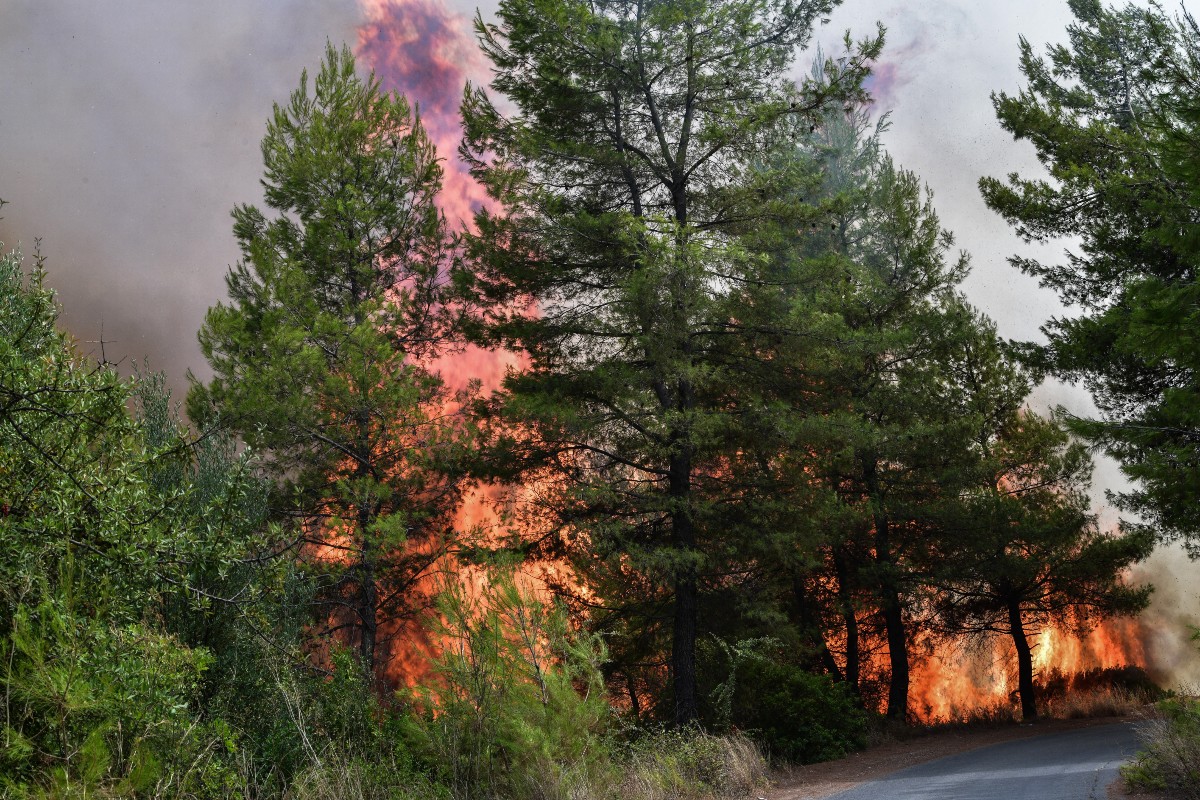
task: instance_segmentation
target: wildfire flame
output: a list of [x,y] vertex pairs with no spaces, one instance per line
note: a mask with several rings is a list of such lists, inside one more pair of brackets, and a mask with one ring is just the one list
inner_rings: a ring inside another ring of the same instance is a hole
[[[462,134],[459,105],[466,82],[484,83],[488,76],[488,65],[476,41],[470,19],[447,8],[440,0],[360,0],[365,20],[358,30],[357,58],[374,72],[385,90],[400,92],[417,104],[424,127],[436,147],[444,169],[442,190],[437,200],[451,226],[470,226],[475,212],[489,203],[485,190],[473,179],[457,153]],[[515,354],[468,348],[466,352],[443,358],[434,365],[451,388],[462,389],[477,380],[484,390],[497,389],[508,369],[520,365]],[[478,508],[470,516],[479,516]]]
[[[440,0],[359,0],[364,19],[358,30],[357,56],[359,63],[373,72],[384,90],[400,92],[413,103],[443,165],[442,189],[436,200],[451,227],[470,226],[475,212],[488,203],[485,190],[474,181],[457,153],[462,131],[459,104],[467,81],[486,82],[489,67],[477,44],[470,19],[447,8]],[[386,677],[393,686],[418,684],[429,679],[430,659],[441,648],[423,619],[381,620],[380,639],[389,642]],[[469,347],[437,359],[430,365],[452,390],[463,390],[476,383],[484,392],[497,389],[509,369],[520,366],[520,360],[512,353]],[[467,490],[454,520],[455,530],[486,539],[497,535],[504,527],[498,511],[500,488],[476,485]],[[451,555],[442,559],[412,591],[431,602],[441,581],[448,575],[455,581],[479,591],[485,579],[481,572],[460,566]]]
[[[422,122],[443,161],[444,175],[439,204],[451,225],[470,225],[474,212],[490,202],[456,153],[462,132],[458,106],[466,82],[486,83],[489,67],[476,43],[470,19],[447,8],[441,0],[360,0],[364,21],[358,30],[358,58],[373,71],[385,90],[399,91],[417,104]],[[913,656],[910,704],[917,718],[927,722],[959,718],[977,709],[1008,703],[1017,683],[1014,650],[1010,639],[998,636],[971,644],[965,641],[918,643]],[[1117,619],[1100,624],[1081,638],[1064,629],[1049,627],[1030,637],[1036,678],[1044,680],[1055,672],[1066,674],[1147,663],[1146,628],[1139,620]],[[438,360],[434,366],[452,388],[461,389],[476,380],[485,392],[498,388],[507,370],[521,365],[515,354],[471,349]],[[387,635],[394,643],[389,676],[394,683],[413,683],[427,677],[429,657],[437,645],[415,620],[391,622]],[[502,531],[496,488],[478,487],[469,492],[455,521],[458,531]],[[878,647],[864,654],[864,673],[886,674],[886,652]],[[466,585],[481,586],[481,575],[447,564]],[[570,580],[563,572],[556,570],[555,580]]]
[[440,0],[360,0],[366,21],[358,28],[358,58],[373,69],[384,89],[398,91],[416,103],[424,126],[444,162],[443,190],[438,201],[451,224],[469,223],[474,213],[485,201],[485,192],[471,178],[457,151],[462,132],[459,110],[463,89],[468,80],[478,83],[488,75],[487,64],[476,42],[469,17],[450,11]]
[[[1014,647],[1010,637],[995,635],[972,643],[967,640],[936,644],[927,656],[914,660],[910,692],[910,706],[917,720],[928,723],[962,719],[975,711],[1013,705],[1013,695],[1017,688],[1017,673]],[[1115,618],[1103,622],[1080,636],[1064,627],[1047,627],[1028,637],[1033,654],[1034,679],[1042,684],[1054,678],[1125,667],[1144,667],[1148,664],[1145,625],[1137,618]]]

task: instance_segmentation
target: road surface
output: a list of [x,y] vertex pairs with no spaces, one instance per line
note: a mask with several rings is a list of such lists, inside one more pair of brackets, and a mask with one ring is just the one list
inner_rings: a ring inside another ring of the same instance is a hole
[[1132,757],[1140,745],[1132,722],[1123,722],[1009,741],[943,758],[899,771],[831,796],[826,800],[1105,800],[1107,786],[1116,778],[1118,765]]

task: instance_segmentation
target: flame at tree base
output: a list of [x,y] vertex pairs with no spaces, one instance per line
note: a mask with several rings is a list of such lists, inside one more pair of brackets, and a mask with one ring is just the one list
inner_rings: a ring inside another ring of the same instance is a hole
[[[1017,662],[1012,638],[996,634],[980,638],[956,640],[931,648],[913,664],[909,706],[915,718],[925,724],[965,721],[982,717],[1013,718],[1019,710]],[[1140,620],[1132,618],[1110,619],[1079,636],[1063,628],[1049,627],[1028,638],[1033,654],[1034,678],[1040,701],[1072,691],[1107,688],[1104,684],[1147,682],[1156,675],[1148,675],[1147,640],[1151,634]]]

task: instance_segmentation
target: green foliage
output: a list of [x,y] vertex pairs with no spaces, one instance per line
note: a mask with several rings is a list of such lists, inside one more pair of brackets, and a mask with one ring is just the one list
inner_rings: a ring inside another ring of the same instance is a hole
[[612,718],[598,666],[605,660],[605,648],[598,636],[569,629],[564,611],[528,594],[511,574],[501,574],[474,598],[459,584],[448,584],[440,599],[444,653],[435,661],[432,683],[412,699],[425,716],[409,730],[416,751],[432,766],[457,797],[567,798],[576,786],[589,787],[611,754],[605,734]]
[[[881,147],[886,119],[873,123],[865,103],[827,111],[810,130],[797,131],[790,149],[775,156],[792,180],[793,203],[808,202],[814,208],[802,227],[785,219],[775,232],[763,225],[757,233],[772,256],[779,304],[784,305],[791,330],[808,330],[808,338],[829,343],[823,348],[796,346],[781,350],[773,363],[788,376],[770,387],[790,433],[756,455],[770,473],[775,497],[804,504],[779,513],[776,525],[810,529],[790,538],[791,547],[761,563],[788,565],[776,579],[781,605],[805,649],[812,653],[809,666],[828,673],[868,700],[862,653],[886,642],[888,657],[887,713],[903,719],[908,708],[908,647],[936,515],[953,474],[970,463],[967,390],[957,378],[962,353],[994,337],[962,299],[957,288],[970,266],[966,254],[955,252],[953,237],[941,226],[931,196],[917,175],[896,165]],[[841,81],[841,71],[817,65],[812,75],[815,82]],[[829,642],[843,640],[840,664]],[[1016,386],[994,386],[1008,397]]]
[[966,491],[939,552],[946,563],[940,575],[945,618],[959,630],[1009,632],[1008,604],[1015,601],[1021,609],[1025,624],[1036,630],[1046,625],[1087,621],[1140,610],[1148,600],[1149,589],[1127,586],[1121,577],[1124,568],[1149,555],[1153,540],[1138,531],[1123,534],[1101,532],[1089,510],[1088,488],[1092,465],[1086,449],[1056,423],[1029,412],[1011,414],[989,438],[980,439],[987,450],[980,474],[981,484]]
[[7,556],[0,564],[0,600],[7,611],[0,620],[0,634],[9,632],[6,622],[18,602],[34,602],[45,588],[53,592],[58,564],[73,551],[82,570],[108,576],[113,613],[131,621],[140,611],[144,591],[159,573],[160,556],[175,545],[187,546],[186,534],[178,535],[154,513],[160,509],[142,471],[148,460],[125,408],[129,390],[114,372],[80,358],[67,336],[56,329],[57,310],[50,291],[44,288],[42,262],[37,257],[26,287],[18,253],[0,258],[0,544]]
[[734,698],[732,716],[740,728],[759,741],[772,758],[787,762],[808,763],[839,758],[866,746],[866,716],[842,684],[834,684],[828,676],[813,674],[793,665],[767,661],[758,661],[747,665]]
[[403,709],[388,707],[380,702],[355,655],[350,650],[338,649],[333,653],[328,676],[292,670],[276,673],[271,697],[258,700],[259,705],[278,701],[288,720],[275,734],[274,751],[287,760],[273,764],[267,758],[272,754],[263,752],[259,761],[280,770],[260,777],[255,789],[266,794],[285,794],[313,800],[395,800],[448,797],[448,790],[430,780],[417,766],[407,746],[405,737],[413,724]]
[[1071,0],[1076,21],[1067,28],[1068,44],[1052,46],[1042,58],[1022,39],[1019,64],[1028,84],[1018,95],[997,94],[993,99],[1000,123],[1017,138],[1031,141],[1049,172],[1048,179],[982,179],[983,198],[1028,241],[1049,242],[1070,236],[1082,239],[1060,264],[1015,257],[1011,262],[1084,312],[1050,320],[1042,329],[1050,341],[1044,346],[1025,345],[1032,362],[1069,380],[1083,380],[1101,410],[1101,419],[1072,421],[1072,428],[1106,449],[1138,485],[1118,499],[1122,506],[1137,513],[1158,535],[1192,537],[1198,534],[1194,487],[1199,483],[1200,386],[1197,382],[1195,238],[1193,223],[1197,207],[1195,156],[1200,139],[1195,108],[1200,76],[1200,30],[1186,13],[1173,21],[1160,5],[1107,7],[1097,0]]
[[273,217],[248,204],[234,209],[234,229],[243,257],[226,278],[231,302],[211,308],[198,338],[215,375],[207,385],[194,380],[187,406],[194,422],[218,422],[259,454],[276,485],[274,511],[283,517],[314,582],[317,619],[325,632],[356,640],[364,667],[372,671],[387,659],[381,624],[421,605],[411,589],[444,553],[451,539],[451,515],[459,499],[463,425],[451,412],[453,399],[438,376],[424,366],[445,347],[453,319],[441,297],[451,242],[434,202],[442,174],[431,143],[406,100],[356,76],[350,50],[329,48],[311,93],[306,74],[287,105],[276,106],[263,141],[265,198]]
[[478,306],[477,340],[520,352],[530,368],[509,377],[494,407],[502,424],[522,432],[522,442],[505,441],[513,470],[544,477],[557,518],[543,517],[542,552],[567,555],[611,612],[597,614],[596,627],[611,632],[621,666],[657,661],[669,650],[675,721],[686,724],[696,718],[695,641],[701,630],[701,596],[735,554],[760,535],[770,495],[758,491],[742,458],[749,439],[773,426],[764,382],[783,378],[768,368],[774,350],[804,340],[785,320],[746,320],[759,288],[775,286],[768,258],[745,233],[778,214],[795,220],[796,210],[780,192],[786,181],[763,161],[788,141],[791,118],[811,124],[824,107],[862,96],[861,79],[882,42],[875,38],[852,49],[836,81],[798,86],[780,77],[819,20],[836,4],[830,0],[679,0],[580,2],[576,0],[505,0],[494,23],[476,22],[483,50],[494,64],[493,90],[512,104],[504,114],[484,90],[471,86],[464,96],[464,154],[500,209],[478,213],[475,233],[466,236],[468,263],[456,278],[465,295]]
[[1121,768],[1121,774],[1128,784],[1135,788],[1169,792],[1174,796],[1190,800],[1200,797],[1200,702],[1193,698],[1179,697],[1161,700],[1157,706],[1158,718],[1149,721],[1145,726],[1146,749],[1139,753],[1135,760]]
[[204,606],[196,575],[230,569],[243,542],[225,534],[246,529],[218,507],[237,509],[247,486],[236,479],[201,500],[190,484],[161,480],[172,469],[185,469],[190,451],[177,429],[151,431],[126,413],[134,388],[111,371],[79,356],[67,336],[55,327],[57,311],[38,258],[27,281],[16,253],[0,259],[0,538],[5,554],[0,566],[0,676],[4,707],[4,791],[17,796],[160,795],[229,796],[238,792],[238,777],[230,768],[237,737],[220,720],[202,721],[196,713],[203,676],[212,660],[205,650],[190,648],[166,630],[161,615],[169,604]]
[[844,683],[836,684],[827,676],[814,674],[783,659],[784,652],[776,639],[756,639],[729,644],[715,639],[715,647],[704,648],[701,663],[706,672],[722,672],[727,676],[707,692],[714,724],[718,729],[742,731],[756,741],[777,762],[810,763],[838,758],[866,746],[866,716]]
[[88,796],[95,793],[131,796],[161,796],[170,786],[173,794],[222,798],[238,793],[239,780],[228,758],[236,746],[229,730],[219,722],[205,724],[194,718],[193,708],[202,674],[212,658],[207,653],[182,647],[176,640],[135,623],[118,627],[82,613],[75,595],[85,594],[82,586],[68,586],[69,596],[43,600],[35,607],[17,606],[8,640],[0,644],[0,688],[3,692],[6,718],[0,787],[8,796]]

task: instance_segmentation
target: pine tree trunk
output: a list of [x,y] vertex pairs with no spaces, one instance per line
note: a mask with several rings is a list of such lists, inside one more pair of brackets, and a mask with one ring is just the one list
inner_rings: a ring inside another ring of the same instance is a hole
[[676,594],[673,645],[672,650],[673,682],[675,697],[675,724],[681,727],[696,721],[699,715],[696,691],[696,671],[695,644],[697,636],[697,586],[693,570],[681,576],[676,580],[675,589]]
[[860,696],[860,659],[859,636],[856,612],[850,594],[847,569],[844,556],[835,551],[833,561],[838,582],[838,593],[840,609],[846,632],[845,680],[851,692],[856,696]]
[[890,676],[888,701],[886,716],[890,719],[907,719],[910,676],[909,660],[907,654],[907,639],[900,596],[895,575],[895,562],[891,551],[890,532],[890,522],[882,507],[882,499],[875,460],[869,457],[863,459],[864,478],[873,507],[875,559],[879,567],[879,596],[881,604],[880,611],[885,627],[889,653]]
[[906,633],[898,593],[894,588],[885,586],[882,593],[882,614],[886,629],[891,670],[887,711],[886,716],[891,719],[905,719],[907,715],[907,706],[910,678],[909,664],[906,647]]
[[361,545],[358,568],[359,578],[359,594],[357,614],[360,622],[360,657],[362,669],[369,681],[374,682],[377,657],[378,609],[378,588],[376,580],[377,554],[369,533],[372,517],[369,509],[363,508],[358,515],[358,524],[360,529]]
[[675,699],[675,725],[680,726],[688,725],[698,719],[699,711],[696,693],[696,664],[695,647],[697,636],[698,608],[698,589],[696,572],[691,562],[696,543],[693,521],[686,505],[690,491],[691,463],[690,452],[671,457],[670,474],[670,494],[680,505],[672,516],[672,530],[674,545],[685,563],[678,568],[674,586],[675,598],[672,650],[672,668]]
[[845,679],[849,689],[856,696],[861,696],[860,683],[861,672],[860,661],[859,635],[856,615],[852,608],[843,609],[843,615],[846,627],[846,646]]
[[377,610],[378,604],[378,593],[374,573],[374,563],[364,563],[361,575],[360,604],[359,614],[361,623],[360,656],[364,673],[373,681],[375,673],[378,626]]
[[799,624],[802,634],[808,637],[817,653],[822,667],[838,682],[844,682],[845,676],[838,666],[828,646],[816,615],[803,577],[797,573],[793,578],[793,598]]
[[641,705],[632,673],[628,671],[624,671],[624,678],[627,695],[630,703],[630,708],[633,718],[636,723],[640,723],[641,719]]
[[1023,721],[1031,721],[1037,718],[1035,687],[1033,675],[1032,652],[1024,629],[1020,607],[1016,601],[1010,600],[1008,607],[1010,628],[1017,654],[1018,672],[1018,690],[1021,701]]

